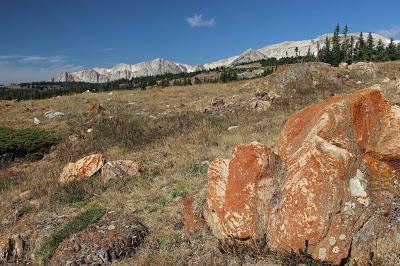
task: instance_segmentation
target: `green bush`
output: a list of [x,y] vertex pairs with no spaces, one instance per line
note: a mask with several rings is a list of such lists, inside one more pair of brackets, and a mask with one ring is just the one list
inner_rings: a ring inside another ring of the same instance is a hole
[[15,158],[16,157],[23,157],[25,156],[31,159],[36,159],[41,158],[53,145],[58,144],[59,138],[54,135],[50,132],[46,130],[33,128],[21,129],[15,129],[3,127],[0,127],[0,162]]
[[64,239],[68,237],[72,234],[77,232],[83,229],[89,225],[94,223],[102,217],[105,213],[105,209],[99,207],[95,207],[87,210],[81,213],[76,216],[70,221],[65,224],[62,228],[56,231],[43,243],[38,252],[38,255],[42,258],[44,263],[47,263],[51,258],[54,252],[58,246]]

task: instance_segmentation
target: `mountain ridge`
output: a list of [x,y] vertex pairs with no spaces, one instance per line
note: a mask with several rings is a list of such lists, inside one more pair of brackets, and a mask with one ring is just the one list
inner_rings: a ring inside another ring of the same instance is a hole
[[[66,72],[60,73],[53,77],[51,81],[56,82],[77,82],[100,83],[108,82],[121,79],[131,79],[137,77],[161,75],[169,73],[174,74],[185,72],[190,72],[214,69],[220,67],[231,67],[246,63],[249,63],[273,57],[279,59],[285,57],[289,57],[299,55],[305,55],[309,52],[315,55],[320,47],[322,47],[326,37],[332,37],[332,34],[323,34],[313,39],[296,41],[286,41],[269,45],[256,49],[250,48],[238,55],[199,65],[192,65],[174,62],[159,58],[153,60],[140,62],[136,64],[128,64],[122,63],[115,65],[111,68],[107,68],[95,67],[72,72]],[[382,40],[385,45],[389,44],[390,40],[379,34],[373,33],[374,41]],[[350,33],[349,36],[357,37],[360,33]],[[397,43],[400,41],[394,41]]]

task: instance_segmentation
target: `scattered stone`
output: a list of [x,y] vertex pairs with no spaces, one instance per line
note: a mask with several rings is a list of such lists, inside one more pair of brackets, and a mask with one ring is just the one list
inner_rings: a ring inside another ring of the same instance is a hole
[[41,121],[36,117],[35,118],[34,116],[33,121],[35,125],[40,125]]
[[252,247],[267,247],[273,251],[286,254],[293,252],[299,255],[306,253],[315,260],[336,265],[349,261],[357,265],[368,265],[371,261],[371,254],[374,254],[372,264],[381,262],[385,265],[396,265],[400,256],[400,172],[400,166],[397,162],[400,158],[400,107],[390,104],[375,87],[350,94],[337,96],[320,103],[309,106],[289,117],[278,141],[278,156],[267,147],[257,143],[236,146],[231,160],[216,159],[211,163],[208,173],[209,180],[207,202],[204,208],[204,216],[214,235],[226,243],[238,243]]
[[101,113],[105,111],[105,108],[103,107],[99,104],[95,104],[91,106],[88,110],[88,112],[93,113]]
[[91,133],[93,130],[94,129],[90,128],[86,130],[87,133]]
[[255,97],[259,99],[264,99],[262,98],[268,94],[266,91],[258,90],[254,95]]
[[357,62],[359,63],[352,64],[348,66],[348,69],[361,72],[362,73],[371,76],[372,78],[376,78],[377,77],[378,67],[376,64],[377,63],[369,62]]
[[[116,261],[128,258],[134,255],[148,234],[147,228],[138,221],[134,219],[129,215],[113,212],[108,212],[97,222],[63,240],[56,250],[53,257],[50,262],[51,265],[64,265],[68,262],[72,265],[97,265]],[[112,226],[112,229],[108,229]]]
[[252,102],[251,103],[251,108],[256,111],[259,112],[268,110],[271,106],[271,102],[270,101],[260,100],[256,100]]
[[44,116],[49,119],[52,119],[61,117],[65,115],[64,113],[60,112],[55,112],[49,111],[45,113]]
[[224,100],[222,98],[216,97],[214,98],[212,98],[211,101],[211,106],[216,107],[216,106],[220,106],[224,105]]
[[349,64],[345,62],[341,62],[339,65],[339,68],[346,69],[348,69]]
[[32,199],[32,194],[31,190],[27,190],[22,192],[18,195],[18,198],[21,200],[28,200]]
[[361,85],[362,83],[362,81],[357,81],[356,83],[357,85]]
[[137,103],[133,102],[128,102],[128,105],[135,105]]
[[130,160],[118,160],[116,161],[112,161],[108,162],[103,166],[101,174],[101,178],[104,182],[108,182],[111,179],[127,176],[128,177],[132,177],[136,176],[140,174],[141,168],[138,164]]
[[380,82],[383,83],[389,83],[391,81],[390,78],[386,77]]
[[149,118],[152,119],[157,119],[157,117],[153,115],[149,115]]
[[206,160],[205,160],[201,162],[201,166],[206,166],[204,165],[209,166],[210,165],[210,161]]
[[231,131],[235,129],[239,128],[239,126],[230,126],[228,129],[228,131]]
[[69,136],[68,139],[72,142],[76,142],[79,138],[80,137],[76,134],[73,134]]
[[272,90],[268,92],[268,98],[270,101],[274,101],[273,100],[281,98],[281,96],[277,93],[274,91]]
[[100,170],[103,166],[104,162],[102,154],[94,154],[85,157],[81,159],[74,163],[68,163],[64,168],[60,176],[59,180],[60,184],[64,184],[68,183],[72,181],[80,181],[86,178],[90,177]]

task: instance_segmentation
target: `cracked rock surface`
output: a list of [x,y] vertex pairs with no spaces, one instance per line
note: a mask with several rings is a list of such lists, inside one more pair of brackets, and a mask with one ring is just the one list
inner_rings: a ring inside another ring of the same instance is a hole
[[267,147],[258,143],[236,146],[231,160],[214,159],[209,169],[208,199],[205,208],[205,218],[216,237],[227,242],[244,244],[250,246],[264,246],[281,253],[307,254],[316,260],[337,265],[345,263],[360,265],[382,261],[386,265],[400,265],[399,197],[400,193],[400,108],[389,103],[377,88],[370,88],[350,94],[336,96],[327,100],[307,107],[289,117],[284,127],[278,142],[278,150],[277,155]]

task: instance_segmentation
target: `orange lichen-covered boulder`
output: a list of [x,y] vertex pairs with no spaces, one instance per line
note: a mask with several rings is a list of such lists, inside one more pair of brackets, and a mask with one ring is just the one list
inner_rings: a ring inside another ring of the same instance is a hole
[[[278,142],[278,155],[274,155],[267,147],[262,148],[269,156],[262,155],[245,145],[239,145],[234,152],[234,157],[231,161],[221,160],[214,161],[209,170],[209,178],[208,199],[205,211],[210,218],[206,220],[217,237],[223,238],[233,237],[244,240],[258,237],[265,232],[268,248],[283,253],[309,254],[314,259],[337,265],[351,260],[359,265],[367,265],[373,255],[375,260],[393,262],[384,253],[384,244],[395,249],[400,243],[399,231],[400,209],[397,202],[400,197],[400,108],[392,105],[384,98],[378,89],[370,88],[350,94],[336,96],[322,102],[307,107],[289,117]],[[254,194],[248,192],[247,187],[254,187]],[[395,237],[387,237],[385,230]],[[285,172],[284,177],[275,174]],[[381,216],[384,224],[378,224]],[[284,167],[277,163],[282,160]]]
[[208,173],[209,177],[208,196],[204,215],[214,234],[221,239],[231,238],[240,240],[253,239],[259,239],[265,233],[267,220],[270,207],[270,201],[273,197],[275,180],[279,180],[281,172],[281,163],[278,157],[266,146],[254,142],[246,145],[237,145],[234,151],[231,160],[214,160],[210,165]]
[[59,179],[59,184],[65,184],[72,181],[79,181],[85,178],[90,177],[100,170],[104,164],[104,160],[102,154],[95,154],[87,156],[74,163],[69,163],[64,167]]

